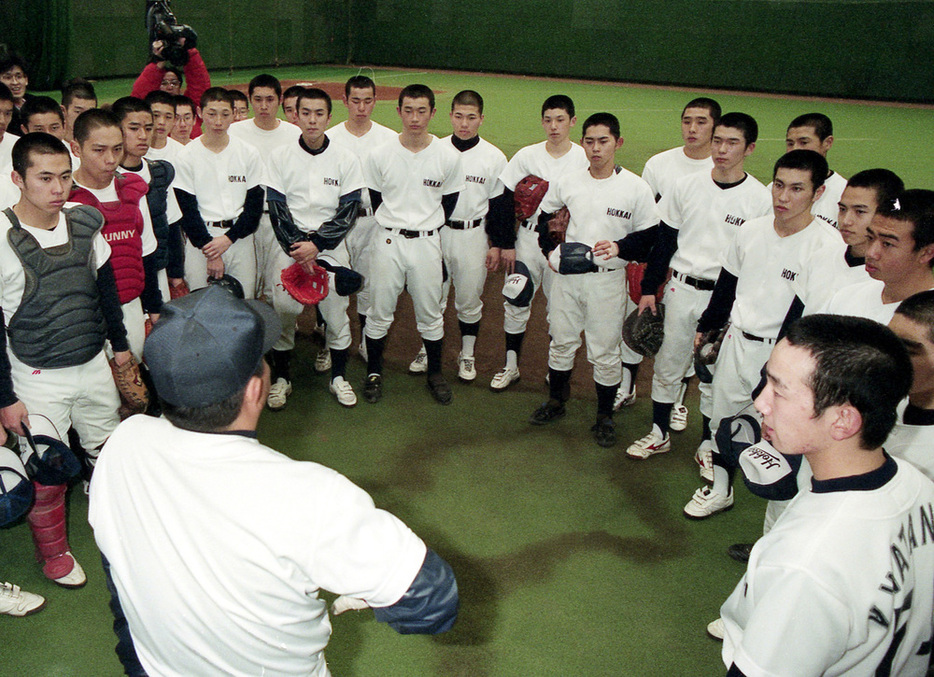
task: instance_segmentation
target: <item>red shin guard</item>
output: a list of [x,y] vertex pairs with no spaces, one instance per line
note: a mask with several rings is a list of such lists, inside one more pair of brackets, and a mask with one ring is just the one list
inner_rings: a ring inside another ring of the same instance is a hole
[[46,577],[53,580],[63,577],[70,573],[74,567],[74,559],[67,553],[70,549],[67,539],[65,513],[65,496],[67,485],[48,486],[34,482],[35,494],[35,502],[27,517],[32,532],[37,558],[43,565],[43,572]]

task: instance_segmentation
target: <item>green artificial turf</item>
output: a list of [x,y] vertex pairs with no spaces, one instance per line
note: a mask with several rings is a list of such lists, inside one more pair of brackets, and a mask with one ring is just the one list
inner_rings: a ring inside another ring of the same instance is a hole
[[[313,371],[314,345],[301,336],[293,369],[294,392],[284,412],[264,415],[259,439],[293,457],[321,462],[345,474],[372,494],[377,505],[398,515],[454,566],[461,592],[461,616],[453,631],[440,637],[399,636],[364,611],[333,618],[333,637],[326,652],[333,674],[341,676],[688,675],[724,674],[718,645],[703,630],[742,575],[743,567],[725,556],[726,546],[758,536],[765,505],[737,485],[735,509],[702,522],[687,521],[680,511],[700,483],[692,454],[700,437],[696,390],[690,393],[691,421],[687,431],[674,435],[672,452],[639,463],[625,457],[624,448],[650,426],[649,367],[641,371],[639,401],[616,417],[620,443],[611,451],[595,446],[587,430],[593,419],[593,388],[576,388],[565,419],[538,429],[525,422],[543,396],[543,354],[523,354],[523,381],[506,393],[492,394],[486,387],[502,361],[502,310],[490,303],[478,346],[480,377],[472,385],[453,383],[455,402],[447,408],[432,402],[421,379],[403,373],[415,348],[395,340],[382,403],[343,410],[327,392],[327,377]],[[0,674],[33,677],[119,675],[99,559],[87,521],[87,500],[78,488],[70,493],[70,536],[73,550],[89,574],[86,589],[65,591],[45,580],[33,559],[28,527],[22,522],[0,532],[0,577],[48,597],[47,609],[24,620],[0,615]],[[693,92],[479,75],[378,70],[369,71],[380,85],[428,84],[440,93],[433,132],[446,136],[449,99],[462,88],[477,89],[486,99],[486,121],[480,131],[510,156],[521,146],[542,140],[538,109],[546,95],[565,92],[575,98],[580,123],[589,113],[607,109],[620,116],[626,143],[617,160],[637,173],[651,154],[680,143],[678,117]],[[913,187],[934,186],[934,169],[929,154],[914,151],[934,130],[929,109],[781,99],[732,93],[715,95],[726,110],[746,110],[759,120],[761,140],[747,167],[764,182],[783,147],[784,129],[793,116],[816,109],[830,114],[837,130],[830,163],[845,175],[876,165],[894,169]],[[282,79],[342,82],[358,69],[336,67],[272,69]],[[129,93],[129,80],[97,82],[101,102]],[[380,101],[374,119],[398,128],[393,101]],[[258,70],[212,75],[220,86],[247,82]],[[364,366],[353,358],[347,376],[360,395]],[[446,346],[446,369],[451,373],[456,346]],[[502,278],[491,276],[487,289],[494,297]],[[346,117],[339,101],[335,106],[335,122]],[[446,322],[451,337],[454,324],[450,308]],[[533,311],[541,333],[542,308]]]

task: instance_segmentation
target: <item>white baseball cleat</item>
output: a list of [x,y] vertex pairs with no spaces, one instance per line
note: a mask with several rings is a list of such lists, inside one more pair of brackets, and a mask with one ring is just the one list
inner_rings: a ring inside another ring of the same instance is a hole
[[696,490],[692,498],[684,508],[684,512],[686,516],[692,519],[702,519],[732,508],[734,501],[732,489],[729,494],[725,496],[715,491],[709,486],[705,486]]
[[512,369],[505,367],[492,378],[490,385],[490,389],[494,391],[502,391],[509,387],[511,384],[520,380],[520,373],[518,369]]
[[[68,558],[71,561],[73,566],[68,573],[60,577],[51,579],[55,583],[66,588],[79,588],[84,586],[87,581],[86,574],[81,566],[74,557],[70,551],[66,551],[60,558]],[[53,563],[58,564],[59,558],[55,558]],[[46,562],[47,566],[52,560]]]
[[709,623],[706,628],[708,635],[715,639],[722,641],[725,633],[724,624],[722,618],[717,618],[717,619]]
[[357,403],[357,398],[350,384],[341,375],[331,381],[329,388],[330,392],[334,395],[339,403],[345,407],[354,407]]
[[675,404],[671,412],[669,420],[669,429],[676,432],[680,432],[685,430],[687,426],[688,416],[688,408],[682,404]]
[[314,368],[316,372],[321,373],[331,370],[332,360],[330,351],[327,347],[323,347],[318,353],[315,361]]
[[477,374],[475,366],[475,356],[466,356],[462,353],[458,357],[457,361],[458,367],[458,378],[463,381],[467,382],[472,381],[476,378]]
[[636,388],[633,384],[632,390],[627,393],[620,387],[617,391],[614,401],[613,410],[618,411],[624,407],[634,404],[636,400]]
[[269,394],[267,398],[267,405],[270,410],[277,411],[282,409],[286,406],[287,398],[292,392],[292,387],[289,381],[280,377],[276,381],[270,388]]
[[709,440],[703,440],[695,453],[695,460],[698,464],[700,477],[705,481],[711,483],[714,481],[714,474],[712,458],[712,442]]
[[427,372],[427,352],[423,345],[414,359],[409,365],[408,370],[410,374],[418,374]]
[[643,437],[631,444],[626,450],[626,454],[632,458],[641,459],[646,459],[653,455],[668,452],[671,448],[669,436],[661,437],[656,433],[653,425],[653,430]]
[[45,605],[46,601],[42,596],[24,591],[18,586],[5,582],[0,587],[0,614],[21,617],[33,614],[41,610]]

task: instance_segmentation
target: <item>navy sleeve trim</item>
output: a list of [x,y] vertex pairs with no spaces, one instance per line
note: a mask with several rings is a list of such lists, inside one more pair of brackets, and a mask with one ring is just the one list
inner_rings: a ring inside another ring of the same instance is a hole
[[459,598],[456,580],[452,568],[429,547],[423,564],[409,588],[399,601],[390,606],[374,608],[375,617],[378,621],[387,623],[400,634],[436,634],[445,632],[452,627],[457,618],[459,607]]

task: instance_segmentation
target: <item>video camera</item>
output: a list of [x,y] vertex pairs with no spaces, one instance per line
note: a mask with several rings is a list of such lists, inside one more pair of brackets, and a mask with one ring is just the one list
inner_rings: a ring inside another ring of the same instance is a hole
[[172,0],[147,0],[147,6],[145,20],[150,45],[160,39],[164,44],[161,57],[177,67],[182,68],[188,63],[188,50],[197,46],[197,33],[188,25],[179,24],[169,5]]

